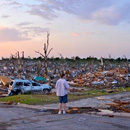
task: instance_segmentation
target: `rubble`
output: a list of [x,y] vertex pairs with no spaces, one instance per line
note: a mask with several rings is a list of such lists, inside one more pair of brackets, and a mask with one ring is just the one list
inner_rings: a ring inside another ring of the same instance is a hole
[[[78,62],[74,61],[73,62],[62,59],[58,60],[54,59],[48,60],[48,75],[45,75],[44,62],[44,60],[33,60],[22,58],[17,58],[19,59],[1,60],[0,63],[1,61],[0,68],[0,76],[2,77],[6,77],[11,80],[20,79],[34,80],[42,84],[48,83],[48,84],[54,88],[57,80],[60,78],[60,75],[63,71],[66,75],[66,77],[71,87],[76,87],[73,89],[69,91],[72,93],[79,92],[79,93],[87,89],[96,88],[101,89],[101,90],[109,93],[118,92],[118,88],[121,87],[124,92],[125,90],[126,92],[125,87],[130,86],[130,72],[126,64],[113,63],[109,64],[104,62],[101,64],[105,66],[101,66],[100,62],[99,61],[95,62],[87,62],[82,61]],[[7,82],[6,84],[2,83],[2,86],[0,85],[1,88],[6,85],[7,85],[8,88]]]
[[119,100],[117,101],[112,101],[115,103],[111,104],[107,104],[105,105],[110,105],[110,109],[111,109],[115,112],[120,111],[121,113],[121,111],[130,113],[130,102],[124,102]]
[[[69,107],[67,111],[65,112],[68,114],[79,114],[86,113],[97,112],[101,112],[101,111],[95,108],[89,107]],[[47,109],[47,112],[51,112],[53,114],[57,114],[59,110],[57,109]]]
[[74,88],[69,91],[71,92],[81,92],[85,90],[83,89],[76,89]]
[[5,76],[0,76],[0,80],[4,86],[8,86],[11,81],[11,79],[9,77]]
[[67,113],[72,114],[78,113],[79,114],[84,113],[95,112],[99,112],[101,111],[95,108],[89,107],[69,107],[67,111]]
[[130,76],[128,68],[128,66],[126,65],[121,64],[121,65],[115,63],[111,64],[105,64],[103,61],[102,64],[104,67],[99,63],[92,64],[83,62],[77,64],[73,64],[70,62],[60,62],[62,61],[54,62],[53,60],[48,62],[48,76],[45,75],[44,62],[39,60],[28,60],[22,59],[18,58],[20,59],[12,59],[8,61],[4,60],[0,61],[1,62],[0,69],[0,76],[5,76],[10,79],[25,79],[36,80],[39,82],[44,84],[44,83],[48,82],[54,87],[57,80],[60,76],[60,72],[64,72],[67,76],[68,81],[71,86],[82,87],[86,86],[89,87],[109,87],[107,88],[120,87],[129,86],[130,84]]
[[34,77],[34,79],[35,81],[39,82],[42,81],[40,82],[45,82],[45,84],[48,80],[44,77],[42,77],[38,76],[40,77]]

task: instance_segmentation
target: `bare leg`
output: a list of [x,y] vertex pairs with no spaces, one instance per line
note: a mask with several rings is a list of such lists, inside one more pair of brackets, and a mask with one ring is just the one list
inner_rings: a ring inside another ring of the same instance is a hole
[[59,111],[63,110],[62,109],[62,103],[59,103]]
[[66,103],[63,103],[63,111],[66,111]]

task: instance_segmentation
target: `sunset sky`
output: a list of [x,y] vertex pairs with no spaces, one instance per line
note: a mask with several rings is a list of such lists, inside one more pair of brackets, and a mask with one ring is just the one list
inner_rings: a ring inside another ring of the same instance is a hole
[[110,54],[112,58],[125,57],[130,58],[130,0],[0,0],[0,57],[8,57],[12,54],[14,54],[18,51],[21,53],[23,50],[25,52],[25,56],[37,57],[39,56],[35,51],[43,52],[43,44],[46,43],[46,37],[47,31],[50,32],[50,48],[53,48],[50,57],[54,56],[55,57],[59,56],[59,53],[66,57],[78,56],[82,58],[85,58],[89,56],[99,57],[109,57]]

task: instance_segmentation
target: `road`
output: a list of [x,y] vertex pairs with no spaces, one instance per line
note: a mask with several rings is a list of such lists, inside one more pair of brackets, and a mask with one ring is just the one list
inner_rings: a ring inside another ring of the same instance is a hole
[[[68,129],[75,130],[130,130],[130,113],[112,113],[113,117],[109,117],[110,114],[111,116],[111,113],[107,114],[100,113],[88,114],[69,114],[63,115],[53,114],[50,112],[43,111],[46,109],[52,108],[56,109],[58,108],[58,104],[43,105],[27,105],[23,104],[13,105],[7,105],[3,103],[0,103],[0,130],[51,130],[70,130]],[[82,106],[98,108],[105,108],[109,107],[103,104],[108,103],[112,103],[112,100],[116,100],[120,99],[123,101],[130,101],[130,92],[122,92],[124,93],[108,95],[99,97],[104,99],[102,100],[98,100],[98,97],[89,98],[80,100],[78,101],[70,102],[66,105],[69,107],[77,107]]]
[[7,105],[0,103],[0,130],[43,130],[70,130],[68,129],[73,130],[130,130],[130,118],[126,117],[118,117],[114,116],[114,117],[105,116],[89,114],[68,114],[64,115],[52,114],[49,112],[44,112],[43,110],[37,109],[25,108],[16,106],[8,105]]

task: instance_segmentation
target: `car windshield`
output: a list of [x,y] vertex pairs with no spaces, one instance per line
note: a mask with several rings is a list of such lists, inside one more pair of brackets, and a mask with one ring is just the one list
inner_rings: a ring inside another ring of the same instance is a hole
[[23,82],[16,82],[15,86],[18,87],[22,86],[23,84]]

